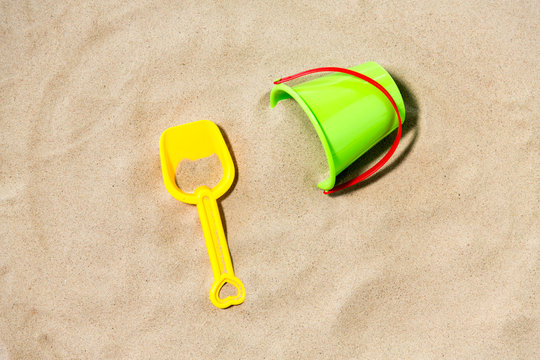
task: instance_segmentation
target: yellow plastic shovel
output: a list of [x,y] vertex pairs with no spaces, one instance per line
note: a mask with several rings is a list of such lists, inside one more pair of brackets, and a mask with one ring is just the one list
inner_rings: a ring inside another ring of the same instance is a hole
[[[241,304],[245,298],[245,290],[241,281],[235,276],[217,202],[218,198],[225,194],[232,184],[235,176],[235,168],[227,146],[219,129],[212,121],[202,120],[169,128],[162,133],[160,140],[160,152],[162,172],[166,189],[173,197],[182,202],[196,205],[199,215],[214,276],[214,282],[211,288],[209,296],[212,303],[219,308],[226,308],[232,305]],[[223,175],[219,183],[214,187],[200,186],[192,193],[186,193],[179,188],[176,183],[176,170],[180,161],[184,159],[197,160],[207,157],[215,153],[220,160],[223,170]],[[219,297],[220,290],[227,283],[233,285],[238,291],[237,296],[228,296],[223,299]]]

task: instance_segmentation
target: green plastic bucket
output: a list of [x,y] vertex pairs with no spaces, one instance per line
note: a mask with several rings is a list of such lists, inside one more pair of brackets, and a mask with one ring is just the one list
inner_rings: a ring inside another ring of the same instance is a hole
[[[274,86],[270,95],[270,103],[272,108],[280,101],[291,97],[297,101],[310,119],[322,143],[327,158],[329,169],[329,177],[317,185],[320,189],[329,190],[335,186],[336,176],[372,147],[398,127],[398,120],[396,111],[384,93],[371,84],[359,78],[343,73],[334,73],[295,85],[291,87],[282,83]],[[402,97],[396,84],[388,72],[376,62],[368,62],[349,69],[371,78],[384,87],[394,100],[402,120],[405,120],[405,109]]]

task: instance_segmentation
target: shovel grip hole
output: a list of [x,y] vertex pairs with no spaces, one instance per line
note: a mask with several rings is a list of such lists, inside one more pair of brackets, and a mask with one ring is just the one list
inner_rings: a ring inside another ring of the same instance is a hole
[[233,275],[226,274],[222,274],[214,283],[210,291],[210,300],[217,308],[226,308],[233,305],[239,305],[244,301],[245,295],[245,290],[241,281]]
[[226,299],[228,297],[237,297],[239,292],[237,288],[235,286],[228,282],[226,282],[221,288],[218,295],[218,298],[222,299]]

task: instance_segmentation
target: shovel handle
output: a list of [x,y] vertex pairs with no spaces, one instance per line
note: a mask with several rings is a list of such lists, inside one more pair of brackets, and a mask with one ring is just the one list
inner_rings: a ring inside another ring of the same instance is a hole
[[[245,290],[241,281],[235,276],[226,239],[221,220],[217,202],[213,194],[209,188],[204,185],[196,189],[195,194],[197,197],[197,208],[204,235],[206,245],[211,264],[214,277],[214,282],[211,288],[209,296],[212,303],[219,308],[226,308],[232,305],[237,305],[243,303],[245,296]],[[237,289],[238,293],[234,296],[228,296],[223,299],[218,296],[221,289],[228,282]]]

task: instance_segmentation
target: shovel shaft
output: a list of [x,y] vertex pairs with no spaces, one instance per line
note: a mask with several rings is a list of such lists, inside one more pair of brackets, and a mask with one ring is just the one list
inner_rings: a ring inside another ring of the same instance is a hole
[[209,191],[206,191],[198,197],[197,207],[209,256],[211,262],[214,278],[218,278],[223,273],[227,273],[234,275],[229,251],[220,216],[220,214],[216,200]]
[[[239,279],[235,276],[231,259],[223,227],[217,202],[211,191],[208,187],[203,186],[198,188],[195,193],[197,197],[197,208],[204,235],[206,245],[211,264],[214,277],[214,281],[210,293],[210,299],[215,306],[223,308],[243,302],[245,294],[243,285]],[[238,294],[233,297],[230,296],[224,299],[219,299],[219,292],[223,286],[227,282],[231,284],[237,288]]]

